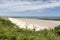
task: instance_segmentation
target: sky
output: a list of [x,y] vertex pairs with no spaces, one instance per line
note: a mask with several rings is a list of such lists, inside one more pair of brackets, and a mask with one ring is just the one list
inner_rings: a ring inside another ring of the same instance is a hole
[[60,0],[0,0],[0,16],[55,16],[60,17]]

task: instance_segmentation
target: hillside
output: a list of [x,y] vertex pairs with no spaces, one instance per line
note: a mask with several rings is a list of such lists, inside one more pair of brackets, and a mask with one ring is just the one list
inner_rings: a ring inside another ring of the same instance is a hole
[[24,29],[20,29],[19,27],[12,23],[8,20],[1,18],[0,19],[0,40],[60,40],[60,26],[57,27],[53,30],[48,30],[46,29],[38,31],[35,31],[35,29],[31,30],[27,29],[28,28]]

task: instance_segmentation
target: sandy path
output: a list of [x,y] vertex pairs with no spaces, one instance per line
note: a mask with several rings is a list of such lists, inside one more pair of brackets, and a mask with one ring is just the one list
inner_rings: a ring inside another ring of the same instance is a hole
[[30,29],[36,28],[36,31],[41,30],[47,28],[45,29],[54,28],[56,26],[60,25],[60,21],[56,21],[48,20],[43,20],[33,19],[29,19],[17,18],[9,18],[9,20],[17,25],[21,28],[26,28],[26,24],[27,26],[27,28]]

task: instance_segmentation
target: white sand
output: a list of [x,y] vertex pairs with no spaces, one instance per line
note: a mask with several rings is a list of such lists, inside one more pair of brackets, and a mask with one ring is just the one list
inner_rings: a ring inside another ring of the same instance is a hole
[[15,24],[19,27],[21,28],[25,28],[28,27],[26,28],[31,29],[35,28],[36,30],[37,31],[45,29],[48,29],[53,28],[59,25],[60,25],[60,21],[56,21],[48,20],[44,20],[32,19],[28,19],[18,18],[20,19],[16,18],[9,18],[10,21]]

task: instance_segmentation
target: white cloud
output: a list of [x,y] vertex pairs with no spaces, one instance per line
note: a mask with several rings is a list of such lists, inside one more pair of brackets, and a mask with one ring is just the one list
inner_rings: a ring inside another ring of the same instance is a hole
[[13,1],[5,1],[2,3],[0,3],[0,11],[2,8],[2,12],[3,10],[6,11],[21,11],[32,10],[43,9],[50,8],[59,7],[60,6],[60,2],[56,2],[55,0],[55,2],[47,3],[40,2],[40,3],[35,1],[35,2],[22,1],[15,2]]

